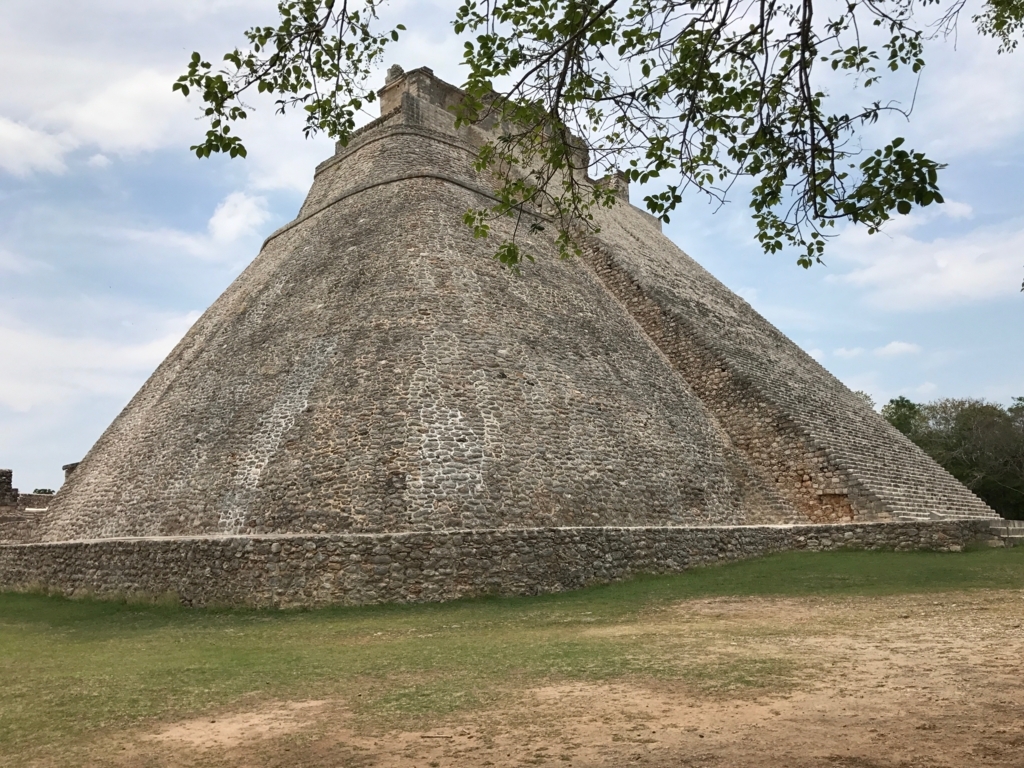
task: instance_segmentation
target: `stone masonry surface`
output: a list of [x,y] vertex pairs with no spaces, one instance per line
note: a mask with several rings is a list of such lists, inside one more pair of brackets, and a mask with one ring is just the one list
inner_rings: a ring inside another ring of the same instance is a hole
[[546,260],[527,281],[498,270],[489,249],[460,223],[464,210],[479,203],[479,192],[421,173],[422,168],[470,168],[471,149],[436,140],[418,125],[389,127],[387,121],[319,173],[311,201],[354,167],[371,178],[409,176],[344,198],[272,239],[260,256],[196,324],[67,480],[37,533],[40,540],[128,536],[415,530],[586,525],[722,524],[797,521],[798,515],[760,482],[712,415],[584,263]]
[[187,605],[242,604],[264,607],[439,601],[486,594],[523,595],[562,591],[624,578],[637,573],[672,573],[699,566],[792,550],[824,551],[841,549],[958,551],[987,527],[983,521],[960,521],[781,526],[703,527],[591,527],[447,531],[368,535],[354,534],[106,540],[23,545],[0,545],[0,582],[13,589],[49,589],[66,594],[129,595],[136,592],[152,596],[174,593]]
[[20,493],[13,485],[13,471],[9,469],[0,469],[0,541],[16,541],[28,539],[37,527],[40,518],[54,496],[48,494]]
[[[263,541],[266,536],[447,535],[522,531],[703,530],[718,526],[997,518],[993,512],[753,310],[664,237],[654,218],[628,204],[628,183],[619,175],[595,183],[612,183],[622,202],[599,213],[600,231],[588,236],[583,259],[559,261],[552,227],[528,235],[525,245],[540,256],[520,277],[510,276],[491,256],[498,240],[511,236],[515,222],[496,222],[491,240],[476,240],[461,220],[466,210],[490,204],[493,182],[472,168],[478,146],[494,134],[487,125],[454,129],[450,107],[461,92],[421,69],[391,74],[381,96],[383,114],[321,165],[297,219],[269,237],[258,257],[201,317],[92,448],[38,519],[0,527],[0,541],[23,544],[111,539],[111,556],[136,539],[124,573],[140,574],[145,563],[183,550],[152,537],[175,537],[181,541]],[[98,544],[67,544],[53,584],[73,584],[71,557],[92,558]],[[416,594],[448,596],[447,576],[432,568],[437,584]],[[567,576],[537,577],[542,585],[577,583]],[[126,574],[124,586],[151,581]],[[221,587],[241,601],[243,588]]]
[[617,206],[612,213],[599,212],[600,231],[586,256],[610,290],[631,308],[632,314],[727,431],[734,442],[794,506],[813,520],[912,518],[921,519],[937,516],[993,518],[993,511],[742,300],[662,237],[641,237],[645,218],[632,206]]
[[13,488],[13,471],[9,469],[0,469],[0,507],[12,507],[17,506],[19,494],[17,489]]

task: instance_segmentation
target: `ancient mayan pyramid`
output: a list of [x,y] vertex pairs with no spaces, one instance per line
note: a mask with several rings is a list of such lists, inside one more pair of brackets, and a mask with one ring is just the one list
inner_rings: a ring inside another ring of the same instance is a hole
[[448,108],[461,94],[424,68],[393,75],[381,92],[382,115],[321,166],[298,218],[269,237],[258,257],[199,320],[92,448],[55,498],[32,539],[47,542],[124,537],[353,533],[540,528],[556,526],[686,526],[995,517],[989,509],[800,349],[662,235],[657,220],[624,201],[602,214],[584,258],[559,262],[549,232],[533,235],[533,250],[545,255],[521,277],[509,276],[491,257],[496,241],[476,240],[462,222],[464,211],[487,203],[490,187],[470,166],[483,134],[476,128],[454,129]]

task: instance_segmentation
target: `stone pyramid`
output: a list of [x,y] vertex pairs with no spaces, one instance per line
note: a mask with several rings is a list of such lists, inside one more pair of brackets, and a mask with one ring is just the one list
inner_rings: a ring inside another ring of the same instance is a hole
[[391,77],[380,94],[382,115],[321,166],[298,218],[269,237],[258,257],[204,314],[92,448],[57,495],[32,538],[44,542],[126,537],[354,533],[596,526],[690,526],[994,517],[994,513],[799,348],[662,235],[657,220],[623,200],[599,216],[600,233],[590,237],[584,258],[561,262],[548,232],[532,235],[532,249],[543,256],[520,277],[510,276],[490,257],[495,241],[476,240],[460,220],[467,209],[487,204],[491,189],[470,165],[484,134],[477,128],[454,129],[449,110],[461,92],[423,68]]

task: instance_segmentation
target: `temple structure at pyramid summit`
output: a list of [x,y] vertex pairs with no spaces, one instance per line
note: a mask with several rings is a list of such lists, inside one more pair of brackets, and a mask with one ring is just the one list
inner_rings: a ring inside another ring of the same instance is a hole
[[491,183],[472,168],[477,148],[488,136],[479,126],[454,129],[450,107],[462,93],[423,68],[405,72],[394,66],[380,95],[382,114],[320,166],[299,216],[269,237],[257,258],[202,316],[90,450],[46,507],[10,528],[0,549],[0,585],[40,585],[64,591],[177,593],[186,602],[240,602],[274,605],[445,599],[484,592],[527,593],[568,588],[643,571],[673,571],[701,563],[793,548],[868,547],[957,549],[997,516],[822,367],[662,235],[657,219],[629,204],[625,182],[616,178],[620,203],[598,213],[599,232],[588,237],[583,257],[559,261],[552,228],[529,235],[538,260],[517,278],[491,258],[498,239],[512,234],[499,223],[491,240],[474,238],[462,215],[493,200]]

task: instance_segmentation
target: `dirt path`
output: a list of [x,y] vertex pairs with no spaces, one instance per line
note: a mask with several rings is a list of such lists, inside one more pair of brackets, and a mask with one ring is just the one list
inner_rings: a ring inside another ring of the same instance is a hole
[[[282,703],[112,736],[96,745],[96,763],[136,766],[328,766],[398,768],[464,766],[644,766],[758,768],[769,766],[842,766],[872,768],[915,766],[1024,766],[1024,592],[987,592],[954,595],[843,599],[721,599],[683,603],[642,623],[593,628],[595,634],[642,636],[670,657],[682,641],[701,648],[711,671],[704,677],[662,677],[613,682],[563,682],[502,692],[491,706],[434,722],[424,730],[377,728],[353,717],[344,699]],[[752,661],[774,659],[770,671]]]

